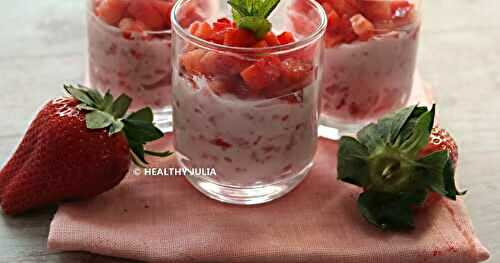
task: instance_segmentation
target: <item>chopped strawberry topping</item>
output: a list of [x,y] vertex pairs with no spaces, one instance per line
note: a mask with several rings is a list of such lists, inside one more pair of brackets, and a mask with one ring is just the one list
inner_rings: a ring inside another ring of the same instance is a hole
[[144,26],[144,27],[127,26],[127,28],[133,27],[127,31],[149,30],[153,30],[157,31],[170,29],[171,25],[170,20],[170,16],[173,6],[173,0],[100,0],[96,2],[95,13],[101,20],[110,25],[122,28],[126,26],[120,26],[120,23],[125,20],[124,24],[130,24],[131,19]]
[[277,37],[281,45],[284,45],[295,42],[295,40],[293,34],[289,32],[284,32]]
[[[344,43],[351,43],[355,41],[366,41],[372,38],[376,32],[383,32],[411,24],[415,22],[416,12],[414,4],[409,0],[317,0],[323,7],[328,17],[328,25],[327,32],[324,39],[327,47],[332,47]],[[304,21],[293,21],[297,28],[305,22]],[[293,10],[299,10],[303,9],[302,5],[297,3]],[[294,20],[298,20],[299,18],[292,17]],[[301,12],[307,12],[306,10]]]
[[281,75],[281,65],[279,59],[272,57],[265,57],[264,59],[260,60],[240,73],[244,81],[250,89],[256,90],[260,90],[273,87],[279,79]]

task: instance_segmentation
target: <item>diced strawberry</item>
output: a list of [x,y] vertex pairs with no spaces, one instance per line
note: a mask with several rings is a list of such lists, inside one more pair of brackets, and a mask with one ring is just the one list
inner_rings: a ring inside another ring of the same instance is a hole
[[216,31],[222,31],[228,28],[233,26],[230,20],[226,18],[222,18],[213,23],[213,29]]
[[411,13],[414,8],[414,5],[411,3],[407,1],[395,1],[391,2],[391,10],[393,18],[401,18],[405,17],[409,14]]
[[129,5],[129,0],[102,0],[96,8],[96,15],[105,22],[110,25],[117,26],[123,16]]
[[343,36],[339,34],[334,34],[336,35],[325,35],[324,42],[325,40],[325,46],[329,48],[334,47],[342,43],[344,39],[344,37]]
[[327,14],[331,12],[331,11],[335,11],[332,5],[328,2],[324,2],[321,4],[323,8]]
[[195,32],[194,31],[194,35],[202,39],[206,40],[210,40],[214,32],[211,26],[206,22],[202,22],[204,23],[199,24]]
[[149,28],[153,30],[159,30],[163,29],[164,25],[164,20],[162,16],[153,6],[152,2],[149,0],[133,0],[128,7],[127,12],[134,18],[143,22]]
[[239,74],[243,70],[248,67],[250,63],[246,61],[233,56],[227,55],[219,52],[209,51],[203,56],[199,62],[201,66],[202,73],[208,75],[234,75]]
[[269,46],[265,40],[264,39],[257,42],[257,43],[252,46],[252,48],[264,48]]
[[337,13],[341,15],[346,15],[350,17],[359,12],[360,8],[360,7],[357,0],[334,0],[329,2],[331,3],[331,4]]
[[242,29],[232,28],[228,28],[225,33],[224,40],[224,45],[230,46],[243,47],[249,47],[255,44],[257,41],[255,38],[253,33],[249,31]]
[[306,79],[312,79],[313,67],[311,63],[298,59],[293,58],[289,58],[281,62],[281,69],[282,77],[286,78],[289,83],[302,83]]
[[340,22],[338,31],[343,37],[343,42],[347,43],[351,43],[357,39],[357,36],[353,29],[352,24],[349,17],[344,15],[341,19]]
[[271,88],[276,85],[281,75],[281,64],[278,58],[274,57],[265,57],[253,65],[247,68],[240,73],[241,76],[245,82],[249,89],[258,91],[264,89]]
[[281,45],[284,45],[295,42],[295,40],[293,34],[290,32],[284,32],[277,37]]
[[273,32],[268,32],[265,37],[264,39],[267,43],[267,45],[271,46],[275,46],[280,45],[280,42],[277,37]]
[[390,20],[392,19],[392,10],[390,1],[362,1],[360,2],[361,8],[361,13],[371,21],[375,23]]
[[189,27],[189,31],[191,34],[195,34],[195,33],[198,29],[201,23],[202,22],[196,21],[192,23]]
[[340,20],[341,19],[340,17],[335,10],[333,10],[328,13],[328,31],[335,31],[339,29],[341,23]]
[[169,28],[171,27],[170,17],[173,6],[173,3],[169,1],[157,0],[153,0],[153,5],[154,7],[159,13],[162,17],[163,19],[163,23],[164,27]]
[[362,15],[361,14],[357,14],[350,19],[354,31],[358,36],[360,40],[365,41],[371,38],[374,34],[375,27],[374,26],[371,22]]
[[206,53],[206,51],[201,49],[195,49],[191,51],[183,54],[181,58],[181,64],[185,69],[188,72],[192,74],[198,74],[202,72],[203,70],[202,65],[200,62],[203,57]]
[[218,44],[224,44],[225,35],[225,31],[223,30],[221,31],[214,31],[214,32],[211,36],[209,40]]
[[121,30],[123,32],[142,32],[146,30],[146,26],[145,25],[142,21],[138,21],[131,18],[123,18],[120,22],[118,26]]

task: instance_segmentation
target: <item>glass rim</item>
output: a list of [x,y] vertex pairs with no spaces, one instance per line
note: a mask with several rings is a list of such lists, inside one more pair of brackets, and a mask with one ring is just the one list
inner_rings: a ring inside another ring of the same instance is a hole
[[[311,4],[318,12],[321,20],[318,26],[314,32],[295,42],[283,45],[276,46],[255,48],[253,47],[242,47],[228,46],[207,41],[192,34],[189,30],[182,27],[179,23],[177,17],[177,13],[184,3],[195,0],[178,0],[172,9],[171,16],[171,20],[172,30],[184,39],[192,42],[201,47],[223,52],[227,52],[245,54],[245,53],[250,54],[268,53],[276,54],[274,53],[289,52],[303,48],[316,41],[321,39],[326,30],[328,22],[327,15],[322,6],[316,0],[304,0]],[[213,1],[215,0],[208,0]]]
[[[103,20],[98,17],[92,9],[92,4],[93,0],[88,0],[87,2],[87,6],[86,11],[88,16],[90,16],[97,21],[100,25],[106,29],[116,33],[121,33],[126,32],[128,31],[123,31],[118,27],[105,23]],[[129,32],[133,34],[135,33],[139,34],[156,35],[167,35],[165,34],[171,35],[172,33],[172,27],[171,29],[165,30],[153,31],[149,30],[145,30],[141,32]]]

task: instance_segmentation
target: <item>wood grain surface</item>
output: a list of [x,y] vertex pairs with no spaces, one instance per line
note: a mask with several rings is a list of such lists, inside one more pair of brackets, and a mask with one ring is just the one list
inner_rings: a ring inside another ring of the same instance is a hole
[[[498,16],[500,1],[486,0],[424,0],[424,25],[419,57],[419,66],[423,77],[434,86],[443,125],[449,128],[459,142],[461,155],[459,174],[462,188],[471,190],[465,199],[478,234],[483,242],[492,252],[491,263],[500,261],[500,162],[500,103],[500,20]],[[7,161],[37,110],[49,99],[61,93],[61,84],[67,82],[79,82],[83,80],[85,64],[85,0],[20,0],[12,1],[2,0],[0,37],[0,165]],[[14,218],[0,216],[0,262],[130,262],[84,253],[50,253],[45,249],[50,220],[57,208],[51,208]]]

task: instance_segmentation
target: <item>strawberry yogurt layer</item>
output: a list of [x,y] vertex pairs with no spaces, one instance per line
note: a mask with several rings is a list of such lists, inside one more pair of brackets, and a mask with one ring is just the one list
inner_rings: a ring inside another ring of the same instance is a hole
[[325,36],[325,55],[324,74],[322,88],[322,121],[329,126],[360,124],[375,120],[386,113],[394,111],[405,106],[411,93],[415,68],[420,26],[420,20],[415,1],[398,0],[394,1],[386,0],[317,0],[324,8],[328,16],[328,27]]
[[104,91],[110,90],[112,94],[128,93],[133,99],[132,109],[148,106],[156,110],[160,110],[171,105],[171,52],[170,15],[174,0],[89,0],[90,10],[88,17],[88,37],[89,41],[88,78],[91,85]]
[[[249,55],[243,56],[201,48],[187,44],[179,57],[179,68],[173,84],[173,95],[175,147],[182,164],[188,167],[204,167],[215,168],[217,175],[208,179],[220,184],[241,187],[250,187],[271,184],[298,174],[305,174],[310,167],[316,150],[318,117],[319,80],[316,76],[317,68],[313,61],[313,55],[310,49],[304,49],[281,55]],[[289,32],[278,34],[269,31],[259,40],[249,31],[237,28],[231,20],[224,18],[212,23],[193,23],[190,28],[192,34],[206,41],[226,46],[252,48],[247,50],[284,45],[295,42],[295,36]]]

